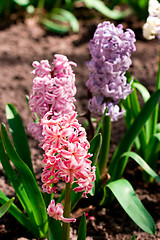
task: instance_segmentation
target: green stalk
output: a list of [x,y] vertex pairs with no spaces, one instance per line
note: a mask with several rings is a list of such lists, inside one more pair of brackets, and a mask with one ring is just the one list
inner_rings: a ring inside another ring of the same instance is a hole
[[38,6],[37,7],[42,10],[43,9],[44,9],[45,0],[41,0],[38,2]]
[[[71,208],[71,183],[69,182],[70,183],[66,183],[65,197],[64,208],[64,217],[66,218],[70,218]],[[63,222],[62,233],[62,240],[69,240],[70,228],[70,223],[67,223]]]
[[100,175],[101,177],[103,173],[104,173],[107,166],[109,150],[110,146],[111,127],[111,120],[110,116],[105,116],[103,124],[102,135],[102,144],[100,156],[98,163]]
[[[155,134],[156,132],[156,127],[158,120],[159,105],[160,104],[157,104],[153,113],[153,121],[152,130],[152,134]],[[160,89],[160,43],[159,46],[159,58],[158,71],[156,85],[156,90]]]
[[[148,163],[150,167],[154,169],[156,172],[157,166],[158,156],[153,150],[153,152],[149,157],[148,154],[148,148],[150,148],[152,149],[152,145],[151,147],[149,143],[148,145],[148,147],[147,149],[146,147],[145,158],[146,162]],[[153,116],[151,137],[155,134],[156,134],[156,126],[158,122],[159,108],[159,103],[156,104],[158,105],[156,105],[152,116]],[[156,91],[160,89],[160,43],[159,46],[159,58],[158,71],[156,85]],[[145,172],[143,174],[143,178],[145,182],[152,182],[153,180],[153,179],[150,175]]]

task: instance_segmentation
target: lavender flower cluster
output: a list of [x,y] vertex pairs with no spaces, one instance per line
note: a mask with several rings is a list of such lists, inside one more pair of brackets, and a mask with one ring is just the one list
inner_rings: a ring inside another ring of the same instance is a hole
[[135,35],[132,30],[128,29],[124,32],[121,23],[116,27],[108,21],[99,24],[94,34],[93,39],[89,42],[90,51],[92,58],[90,62],[88,63],[88,67],[90,72],[89,79],[86,84],[92,94],[92,98],[89,100],[88,107],[91,112],[97,115],[102,115],[107,107],[108,107],[107,115],[111,115],[111,121],[116,121],[123,116],[125,111],[120,109],[118,105],[121,99],[125,99],[132,91],[131,87],[131,83],[128,85],[125,75],[125,73],[129,68],[132,62],[130,56],[131,58],[131,53],[135,51]]

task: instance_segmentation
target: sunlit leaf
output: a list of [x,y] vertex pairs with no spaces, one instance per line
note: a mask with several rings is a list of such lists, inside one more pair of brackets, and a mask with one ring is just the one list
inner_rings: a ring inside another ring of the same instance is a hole
[[77,33],[79,30],[79,23],[77,19],[74,14],[69,11],[65,9],[59,8],[54,8],[52,12],[53,18],[54,16],[54,14],[58,14],[60,16],[64,18],[62,19],[69,23],[70,26],[74,33]]
[[52,21],[46,18],[44,18],[40,20],[40,22],[47,30],[52,31],[59,34],[63,34],[68,32],[70,28],[68,27],[70,26],[65,26],[61,24],[55,23]]
[[130,157],[136,161],[144,170],[158,182],[160,183],[160,176],[157,174],[156,173],[141,157],[136,153],[134,152],[128,152],[124,153],[121,157],[125,157],[124,156]]
[[136,195],[131,185],[127,180],[123,179],[119,179],[110,183],[107,185],[113,193],[116,198],[125,211],[136,224],[144,231],[151,234],[155,234],[155,224],[151,216],[148,212],[144,207],[141,202]]
[[131,13],[130,9],[128,10],[123,11],[121,12],[116,10],[112,10],[107,7],[104,3],[103,1],[99,0],[83,0],[83,1],[86,5],[89,8],[93,8],[95,9],[104,15],[110,18],[115,20],[118,19],[124,18],[130,14]]

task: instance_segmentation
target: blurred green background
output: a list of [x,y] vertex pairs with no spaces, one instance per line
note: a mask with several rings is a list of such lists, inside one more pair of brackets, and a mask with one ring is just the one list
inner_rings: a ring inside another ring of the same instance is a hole
[[148,0],[86,0],[81,0],[83,1],[75,0],[14,0],[0,0],[0,21],[11,21],[15,20],[19,18],[25,19],[27,17],[36,17],[37,21],[44,26],[47,30],[55,32],[59,34],[63,34],[72,31],[76,34],[79,30],[79,22],[78,13],[79,9],[84,9],[88,11],[88,17],[92,8],[97,13],[101,14],[109,19],[117,20],[124,19],[129,15],[134,12],[139,20],[146,19],[148,12]]

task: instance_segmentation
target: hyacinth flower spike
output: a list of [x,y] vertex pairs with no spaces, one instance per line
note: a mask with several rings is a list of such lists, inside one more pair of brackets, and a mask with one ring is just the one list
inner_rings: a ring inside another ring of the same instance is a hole
[[102,133],[103,135],[103,140],[101,154],[99,160],[99,170],[101,175],[104,173],[107,166],[111,128],[111,123],[110,121],[114,122],[123,117],[126,111],[120,109],[119,105],[121,99],[125,99],[133,90],[131,88],[131,83],[133,82],[128,83],[126,78],[125,73],[129,68],[132,62],[131,59],[131,53],[135,51],[135,36],[134,32],[130,28],[123,32],[123,28],[121,24],[116,27],[108,21],[104,22],[99,24],[94,34],[93,39],[91,39],[89,45],[91,56],[91,60],[88,64],[88,68],[90,73],[89,78],[86,84],[90,92],[91,97],[88,102],[88,108],[91,113],[96,116],[102,116],[107,108],[107,111]]
[[34,70],[32,72],[35,76],[31,93],[29,97],[29,106],[33,116],[34,122],[30,123],[28,128],[32,135],[39,141],[39,145],[44,151],[44,167],[41,179],[43,183],[43,191],[49,194],[57,191],[55,184],[61,180],[66,182],[64,205],[60,203],[55,204],[55,200],[52,200],[48,207],[47,211],[49,216],[55,219],[63,222],[62,235],[62,240],[69,240],[69,223],[77,220],[73,218],[70,218],[71,208],[71,192],[72,184],[76,182],[77,186],[73,190],[76,192],[82,192],[86,198],[88,193],[90,193],[96,178],[95,175],[95,167],[91,167],[91,162],[89,159],[92,155],[88,153],[90,145],[87,139],[85,130],[78,121],[74,103],[76,91],[75,82],[75,76],[70,65],[76,66],[76,64],[68,60],[66,56],[62,55],[56,54],[51,67],[47,59],[39,62],[35,61],[33,63]]
[[73,189],[76,192],[83,192],[84,197],[87,197],[87,193],[90,193],[94,182],[96,178],[95,173],[95,167],[91,167],[91,162],[89,159],[92,155],[88,153],[90,145],[86,137],[85,130],[79,123],[77,119],[77,115],[75,112],[71,114],[65,115],[56,119],[52,119],[52,112],[48,112],[41,120],[42,128],[43,126],[42,134],[44,138],[43,142],[41,146],[45,152],[44,157],[45,155],[44,162],[45,166],[42,174],[43,190],[48,193],[56,192],[56,188],[52,185],[62,180],[67,183],[66,184],[64,204],[64,215],[63,212],[63,205],[59,202],[56,206],[54,201],[51,202],[48,208],[48,214],[52,217],[63,222],[62,239],[69,239],[69,223],[76,220],[70,217],[71,209],[71,191],[73,183],[77,183],[77,187]]
[[60,181],[58,180],[62,180],[66,182],[65,198],[64,203],[64,215],[63,212],[63,205],[61,204],[56,205],[52,201],[48,208],[48,215],[63,222],[62,239],[69,239],[69,223],[76,220],[70,218],[71,206],[71,188],[73,183],[77,182],[77,187],[73,190],[76,192],[83,192],[84,196],[87,197],[87,193],[89,193],[93,186],[93,181],[95,181],[95,167],[91,167],[91,162],[88,158],[92,156],[88,152],[90,145],[86,137],[86,134],[84,129],[79,123],[77,119],[77,113],[74,111],[57,118],[52,117],[54,113],[51,111],[47,112],[41,120],[40,124],[42,128],[42,133],[43,139],[41,142],[41,146],[45,152],[44,157],[44,169],[42,175],[43,191],[49,193],[56,192],[56,187],[52,185]]

